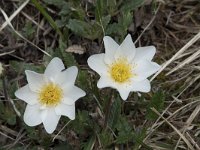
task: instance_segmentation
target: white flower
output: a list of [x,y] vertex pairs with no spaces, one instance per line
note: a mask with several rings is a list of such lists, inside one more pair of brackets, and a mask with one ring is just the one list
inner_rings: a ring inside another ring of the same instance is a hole
[[3,70],[3,66],[1,62],[0,63],[0,76],[2,74],[4,69]]
[[127,35],[125,39],[120,46],[109,36],[104,36],[105,53],[97,54],[93,55],[88,58],[88,63],[89,67],[95,71],[101,76],[97,84],[98,88],[111,87],[118,90],[123,100],[127,99],[129,94],[131,91],[148,92],[150,91],[150,81],[146,78],[154,73],[159,70],[160,66],[156,63],[151,61],[154,55],[156,50],[154,46],[151,46],[135,48],[135,46],[132,40],[130,35]]
[[19,89],[15,93],[16,97],[28,103],[24,115],[24,120],[27,125],[31,126],[35,126],[43,123],[45,129],[48,133],[52,133],[55,130],[61,115],[66,116],[72,120],[76,119],[75,118],[75,101],[81,97],[85,96],[86,94],[84,91],[74,85],[76,77],[77,77],[78,71],[77,67],[74,66],[64,70],[65,68],[63,63],[61,59],[57,58],[53,58],[45,70],[44,74],[40,74],[32,71],[27,70],[25,71],[28,83],[27,85]]

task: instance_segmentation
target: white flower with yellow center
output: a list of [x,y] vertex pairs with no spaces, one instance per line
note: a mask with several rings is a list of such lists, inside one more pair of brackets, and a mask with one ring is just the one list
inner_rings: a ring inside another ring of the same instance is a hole
[[154,73],[159,70],[160,66],[156,63],[151,61],[154,55],[156,50],[154,46],[151,46],[135,48],[135,46],[132,40],[130,35],[127,36],[120,46],[113,39],[108,36],[104,36],[105,53],[97,54],[93,55],[88,58],[88,63],[89,67],[95,71],[101,76],[97,84],[98,88],[111,87],[118,90],[123,100],[127,99],[129,94],[131,91],[146,92],[150,92],[150,81],[146,78]]
[[55,130],[61,115],[66,116],[72,120],[76,119],[75,118],[75,101],[81,97],[85,96],[86,94],[84,91],[74,85],[78,73],[78,69],[74,66],[64,70],[65,68],[62,60],[56,57],[52,59],[45,70],[44,74],[40,74],[32,71],[27,70],[25,71],[27,78],[28,84],[25,86],[19,89],[15,92],[16,97],[28,103],[24,115],[24,120],[27,125],[31,126],[35,126],[43,123],[44,127],[48,133],[52,133]]

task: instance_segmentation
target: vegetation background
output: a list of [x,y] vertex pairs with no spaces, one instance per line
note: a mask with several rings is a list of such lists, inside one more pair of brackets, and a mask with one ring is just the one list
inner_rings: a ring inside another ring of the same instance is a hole
[[[188,149],[195,150],[200,149],[200,119],[199,115],[200,107],[200,48],[200,43],[198,41],[200,37],[200,0],[0,0],[0,61],[3,63],[4,71],[0,81],[0,149],[11,149],[15,150],[28,149],[51,149],[60,150],[73,149],[77,150],[82,149],[86,150],[95,149],[108,149],[123,150],[127,149],[156,150],[170,150],[174,149],[181,150]],[[55,56],[61,57],[66,66],[79,65],[79,75],[76,84],[87,92],[87,96],[81,99],[76,102],[76,119],[72,121],[65,117],[62,117],[54,134],[48,135],[41,125],[34,127],[29,127],[23,123],[23,114],[26,104],[15,97],[14,92],[20,87],[27,83],[24,72],[25,68],[42,73],[47,63]],[[163,66],[159,73],[152,78],[152,88],[151,92],[146,94],[132,93],[126,102],[121,100],[118,93],[114,90],[107,88],[100,90],[95,86],[99,76],[88,68],[87,59],[90,55],[104,52],[104,49],[102,40],[104,35],[112,36],[119,44],[129,32],[132,36],[137,47],[142,46],[154,45],[157,49],[156,57],[153,59]]]

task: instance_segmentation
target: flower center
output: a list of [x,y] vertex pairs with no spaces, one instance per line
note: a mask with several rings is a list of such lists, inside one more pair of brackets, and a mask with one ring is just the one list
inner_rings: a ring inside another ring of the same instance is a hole
[[111,78],[115,81],[119,83],[123,83],[129,81],[129,79],[133,76],[132,72],[132,68],[130,64],[128,63],[126,59],[119,59],[118,61],[112,64],[110,68],[110,72]]
[[41,90],[39,94],[39,100],[41,104],[48,106],[54,106],[60,103],[61,100],[63,96],[63,90],[56,84],[50,83],[45,85],[44,85]]

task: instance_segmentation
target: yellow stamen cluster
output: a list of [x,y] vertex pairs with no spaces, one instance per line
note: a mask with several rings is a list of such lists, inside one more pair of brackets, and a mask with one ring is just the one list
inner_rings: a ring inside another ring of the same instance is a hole
[[110,68],[110,73],[111,77],[115,82],[122,83],[129,81],[133,74],[132,73],[132,66],[128,63],[126,59],[119,59],[119,60],[112,64]]
[[55,106],[60,103],[61,100],[63,96],[63,90],[56,84],[50,83],[45,85],[44,85],[41,90],[39,94],[39,100],[41,104],[48,106]]

